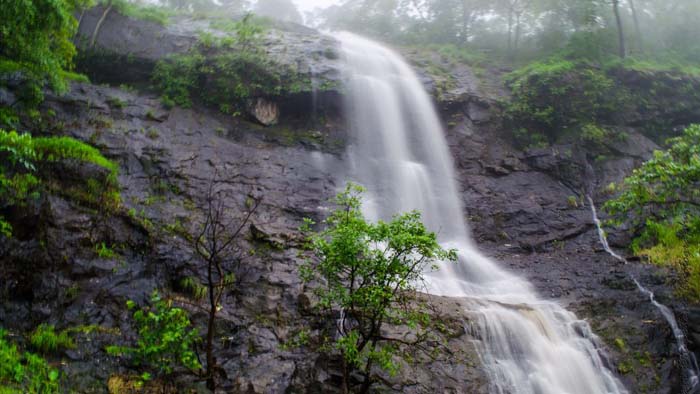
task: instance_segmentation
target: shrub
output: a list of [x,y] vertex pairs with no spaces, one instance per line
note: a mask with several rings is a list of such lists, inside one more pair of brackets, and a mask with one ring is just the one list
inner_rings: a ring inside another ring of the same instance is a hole
[[6,332],[0,328],[0,392],[7,393],[46,394],[53,394],[59,392],[59,372],[55,369],[51,368],[43,358],[28,352],[21,353],[15,345],[9,342],[6,338]]
[[[123,15],[138,19],[154,22],[163,25],[167,25],[171,16],[175,16],[175,12],[165,7],[153,5],[145,5],[145,6],[133,3],[128,0],[111,0],[113,7]],[[100,0],[100,3],[104,5],[108,0]]]
[[157,63],[154,71],[153,78],[157,88],[161,91],[164,103],[173,103],[186,108],[191,106],[192,102],[191,94],[197,85],[201,68],[204,63],[204,58],[201,54],[196,53],[187,55],[175,55]]
[[600,29],[598,30],[577,32],[572,35],[563,51],[565,57],[572,59],[586,60],[590,61],[603,62],[609,59],[617,56],[617,43],[615,33],[612,29]]
[[352,388],[351,376],[353,371],[359,372],[363,378],[360,391],[366,393],[374,378],[373,371],[375,366],[395,375],[398,369],[398,364],[394,357],[400,355],[397,344],[419,345],[420,339],[414,343],[404,338],[395,342],[382,331],[384,324],[404,325],[420,330],[417,338],[425,338],[420,332],[429,325],[430,319],[412,295],[420,284],[426,269],[436,269],[435,262],[456,259],[456,251],[443,249],[438,242],[435,234],[427,231],[421,222],[419,212],[414,212],[395,216],[391,222],[367,223],[360,210],[362,189],[354,185],[350,185],[334,199],[338,207],[325,221],[326,230],[310,235],[311,248],[319,260],[317,265],[307,265],[303,271],[304,281],[312,281],[318,273],[324,280],[325,285],[316,290],[321,307],[342,312],[341,317],[337,324],[338,337],[333,343],[333,348],[340,352],[344,361],[344,382],[346,391]]
[[32,78],[41,81],[45,78],[59,91],[65,89],[65,83],[60,74],[61,71],[71,66],[72,59],[76,52],[75,48],[71,41],[77,26],[77,22],[72,14],[74,7],[78,2],[59,0],[37,0],[29,2],[10,2],[3,5],[0,9],[0,19],[6,22],[0,29],[0,34],[3,38],[3,44],[0,50],[0,57],[14,60],[23,72],[30,74]]
[[632,246],[635,253],[645,257],[652,263],[673,268],[683,276],[679,289],[684,296],[700,302],[700,125],[694,125],[687,128],[682,136],[668,140],[670,147],[667,151],[657,151],[652,159],[646,162],[624,181],[623,191],[620,196],[607,202],[604,207],[613,217],[613,223],[620,224],[624,221],[629,222],[637,236]]
[[[43,137],[35,138],[28,134],[19,134],[15,131],[6,132],[0,128],[0,156],[4,159],[0,165],[0,208],[17,207],[24,207],[31,201],[38,199],[42,191],[48,188],[59,193],[68,194],[72,191],[55,185],[50,181],[52,163],[68,160],[91,163],[109,170],[105,185],[91,178],[86,181],[85,190],[77,192],[72,190],[73,195],[81,201],[96,205],[118,206],[120,202],[119,194],[117,190],[117,166],[100,154],[98,150],[73,138],[65,137]],[[0,232],[7,237],[11,234],[11,225],[0,215]]]
[[43,354],[47,354],[54,353],[62,349],[70,349],[76,346],[67,331],[56,332],[55,327],[51,325],[41,324],[33,331],[30,337],[30,343],[33,348]]
[[[156,290],[151,296],[151,305],[135,311],[133,317],[138,333],[136,347],[111,346],[107,348],[108,353],[115,355],[127,355],[137,365],[150,368],[162,374],[171,374],[178,368],[183,368],[189,371],[194,372],[201,370],[201,366],[193,347],[199,340],[198,331],[192,327],[186,311],[172,306],[172,301],[163,299]],[[135,309],[136,305],[133,301],[128,301],[127,306],[130,310]]]
[[580,137],[582,141],[590,143],[594,145],[600,146],[605,144],[606,140],[609,136],[609,131],[597,125],[588,123],[582,126],[580,130]]
[[576,63],[559,58],[555,58],[548,61],[534,63],[508,75],[507,82],[513,94],[512,100],[506,107],[506,120],[512,127],[526,130],[528,134],[544,135],[551,143],[569,131],[574,131],[582,125],[610,123],[616,112],[621,110],[627,98],[624,91],[616,86],[615,82],[600,69],[584,63]]
[[295,69],[275,63],[268,55],[262,44],[262,36],[264,28],[253,15],[248,15],[240,21],[226,24],[226,29],[233,32],[231,36],[217,38],[210,34],[203,35],[198,46],[187,54],[174,55],[157,63],[152,80],[156,87],[162,94],[164,105],[169,106],[175,104],[185,107],[191,107],[193,100],[198,99],[207,104],[217,106],[222,113],[237,114],[243,110],[249,98],[278,96],[284,93],[296,93],[311,89],[311,81],[300,77]]

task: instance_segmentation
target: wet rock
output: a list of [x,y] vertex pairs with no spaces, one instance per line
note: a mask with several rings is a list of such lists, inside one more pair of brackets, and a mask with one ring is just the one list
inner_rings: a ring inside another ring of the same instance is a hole
[[275,102],[262,98],[257,98],[252,100],[248,104],[247,109],[250,116],[264,126],[270,126],[278,123],[280,114],[279,106]]
[[15,94],[10,91],[6,89],[2,88],[0,88],[0,105],[9,107],[15,104],[16,100],[17,100]]
[[484,103],[474,101],[470,101],[467,106],[467,115],[470,120],[476,124],[481,124],[490,121],[492,117],[491,111],[488,105]]

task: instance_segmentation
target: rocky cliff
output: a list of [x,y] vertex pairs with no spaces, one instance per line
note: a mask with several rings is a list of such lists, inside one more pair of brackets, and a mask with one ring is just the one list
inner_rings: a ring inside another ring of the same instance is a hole
[[[209,29],[207,22],[181,18],[166,27],[109,12],[92,45],[89,41],[104,10],[97,8],[85,13],[80,26],[83,43],[80,68],[103,85],[75,83],[67,95],[48,97],[43,107],[56,115],[33,129],[40,133],[68,135],[93,144],[120,166],[119,180],[124,208],[113,215],[83,207],[64,197],[48,195],[37,206],[15,218],[18,237],[0,246],[2,273],[0,321],[14,332],[28,331],[43,321],[62,327],[95,325],[102,329],[81,334],[76,348],[59,355],[69,388],[77,392],[107,392],[110,379],[137,373],[123,360],[106,354],[103,347],[134,338],[125,301],[144,302],[154,288],[178,294],[180,279],[202,272],[187,236],[202,222],[207,189],[214,179],[225,195],[224,204],[234,217],[243,217],[251,199],[262,201],[238,246],[242,256],[237,287],[225,296],[220,317],[217,355],[225,374],[224,393],[335,392],[340,378],[338,362],[320,353],[316,339],[328,330],[328,319],[308,309],[314,298],[299,277],[302,250],[298,228],[304,217],[320,219],[329,207],[327,201],[344,182],[344,147],[349,139],[342,116],[342,87],[334,40],[309,29],[289,25],[269,31],[264,48],[280,63],[289,64],[317,85],[331,86],[319,95],[314,89],[283,97],[263,97],[279,110],[278,125],[263,127],[253,113],[237,119],[197,103],[190,109],[164,107],[149,85],[154,63],[170,54],[187,52],[197,40],[197,31]],[[629,124],[628,139],[607,144],[608,158],[595,160],[601,148],[562,143],[546,149],[517,150],[500,120],[501,102],[509,100],[496,69],[478,77],[468,66],[450,63],[436,54],[428,60],[449,69],[455,80],[445,91],[415,53],[409,53],[442,112],[457,170],[468,221],[482,250],[533,282],[543,296],[555,299],[589,321],[602,341],[600,346],[631,392],[680,393],[680,372],[673,337],[664,319],[627,277],[632,272],[675,309],[690,336],[692,350],[699,350],[697,313],[674,300],[666,273],[641,264],[622,265],[602,251],[584,195],[591,194],[598,203],[608,198],[603,186],[621,179],[658,147]],[[434,299],[436,317],[447,323],[448,330],[441,334],[444,346],[436,356],[422,358],[382,384],[387,391],[410,393],[486,393],[488,386],[464,324],[469,319],[459,306],[460,300]],[[56,175],[63,181],[83,177],[92,168],[78,166]],[[310,328],[310,342],[290,347],[296,333]],[[183,376],[171,391],[202,388]],[[111,245],[117,255],[107,258],[95,253],[97,244]],[[625,247],[625,236],[613,234],[614,246]],[[203,314],[192,306],[193,321],[203,321]]]

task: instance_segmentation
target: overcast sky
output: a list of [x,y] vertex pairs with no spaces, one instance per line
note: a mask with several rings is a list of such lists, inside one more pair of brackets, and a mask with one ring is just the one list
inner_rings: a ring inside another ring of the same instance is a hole
[[326,7],[335,4],[339,2],[339,0],[292,0],[298,7],[300,11],[304,14],[309,11],[313,10],[314,8],[321,7]]

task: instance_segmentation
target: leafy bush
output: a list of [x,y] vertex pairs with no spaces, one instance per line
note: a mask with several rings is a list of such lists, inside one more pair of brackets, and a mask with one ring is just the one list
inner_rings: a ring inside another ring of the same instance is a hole
[[55,369],[51,368],[43,358],[28,352],[21,353],[16,346],[7,340],[5,331],[0,328],[0,392],[7,393],[42,394],[53,394],[59,392],[59,372]]
[[[439,261],[456,260],[456,251],[443,249],[438,242],[435,234],[427,231],[421,222],[419,212],[414,212],[395,216],[391,222],[368,223],[362,215],[360,194],[362,189],[354,185],[350,185],[334,199],[338,207],[324,222],[327,227],[324,231],[310,235],[311,248],[320,261],[316,266],[308,265],[303,271],[303,277],[307,282],[313,280],[318,272],[326,284],[316,290],[322,307],[343,312],[337,326],[339,337],[332,346],[341,353],[347,367],[344,373],[346,389],[351,389],[350,375],[353,369],[363,376],[362,389],[365,393],[373,379],[372,373],[374,365],[393,374],[399,369],[394,357],[399,355],[397,343],[386,337],[382,331],[384,324],[404,325],[418,329],[428,326],[430,319],[413,296],[423,277],[425,270],[431,268],[436,269],[435,263]],[[404,339],[401,343],[412,343]]]
[[[43,89],[46,83],[55,91],[61,93],[67,89],[69,77],[73,75],[66,72],[72,68],[76,50],[72,40],[77,28],[77,22],[73,15],[77,8],[87,4],[88,0],[34,0],[30,1],[5,1],[0,8],[0,35],[2,43],[0,47],[0,84],[2,86],[5,75],[19,72],[22,76],[23,81],[18,93],[18,100],[28,109],[33,109],[43,101]],[[7,113],[7,108],[5,114],[0,117],[1,125],[14,125]]]
[[604,128],[594,124],[584,124],[580,130],[580,137],[582,141],[590,143],[598,146],[603,145],[608,137],[610,137],[610,132]]
[[[194,372],[201,370],[201,365],[194,350],[194,346],[200,339],[196,328],[191,328],[191,324],[186,311],[172,306],[172,302],[164,299],[156,291],[151,296],[151,305],[135,311],[133,315],[139,336],[135,347],[111,346],[107,348],[108,353],[115,355],[125,355],[130,357],[135,364],[153,369],[163,374],[173,373],[177,368],[184,368],[189,371]],[[136,307],[134,301],[128,301],[127,306],[130,310]]]
[[186,55],[178,55],[172,56],[165,60],[158,62],[155,68],[153,77],[157,87],[161,92],[163,96],[164,102],[171,102],[185,108],[192,106],[191,95],[195,90],[198,83],[200,70],[204,62],[204,56],[198,53]]
[[680,287],[682,294],[695,301],[700,301],[700,125],[694,125],[687,128],[682,136],[668,140],[670,147],[667,151],[656,151],[653,158],[634,171],[632,175],[625,179],[623,192],[620,196],[606,203],[605,208],[613,217],[616,225],[629,220],[637,236],[632,248],[634,252],[649,259],[653,263],[674,268],[685,278]]
[[69,335],[67,331],[56,332],[54,325],[41,324],[33,331],[30,337],[30,343],[33,348],[43,354],[48,354],[56,352],[61,349],[70,349],[76,347],[72,339]]
[[188,54],[174,55],[157,63],[152,80],[156,87],[162,94],[164,104],[175,104],[185,107],[191,106],[193,100],[198,99],[208,104],[217,106],[223,113],[236,114],[244,108],[248,99],[261,96],[275,96],[285,93],[296,93],[310,88],[310,81],[299,78],[297,71],[277,64],[266,54],[261,39],[265,29],[250,13],[240,21],[226,25],[227,29],[236,34],[219,39],[209,34],[204,34],[200,39],[199,45]]
[[[154,22],[163,25],[167,25],[171,16],[175,15],[175,12],[165,7],[154,5],[144,5],[136,4],[127,0],[111,0],[113,7],[122,14],[129,17]],[[100,0],[99,3],[103,5],[107,4],[109,0]]]
[[[77,140],[67,137],[43,137],[35,138],[28,134],[19,134],[15,131],[6,132],[0,128],[0,155],[3,159],[0,165],[0,208],[17,207],[24,207],[31,201],[38,199],[42,191],[48,188],[55,192],[68,194],[71,190],[52,185],[50,170],[53,162],[68,160],[91,163],[109,170],[109,174],[104,184],[92,179],[87,180],[84,191],[73,191],[73,196],[84,202],[112,207],[120,205],[120,198],[117,189],[117,166],[100,154],[98,150]],[[11,225],[0,215],[0,233],[8,237],[11,233]]]
[[38,79],[47,78],[54,88],[58,90],[65,90],[65,83],[59,72],[63,70],[69,68],[76,51],[71,41],[78,23],[72,15],[75,5],[80,2],[61,0],[35,0],[33,1],[17,1],[5,3],[0,9],[0,20],[5,21],[0,28],[0,34],[3,38],[3,44],[0,48],[0,57],[14,61],[25,71]]
[[611,29],[603,29],[591,31],[583,31],[572,34],[566,46],[563,51],[565,57],[571,59],[594,61],[599,62],[603,62],[617,55],[617,40],[615,31]]
[[586,124],[594,124],[610,122],[616,112],[621,110],[626,100],[626,95],[606,73],[599,68],[583,63],[576,63],[558,58],[549,61],[533,63],[508,75],[507,82],[513,93],[513,97],[506,109],[506,119],[511,125],[526,130],[525,137],[529,134],[545,136],[549,142],[554,142],[557,138]]

